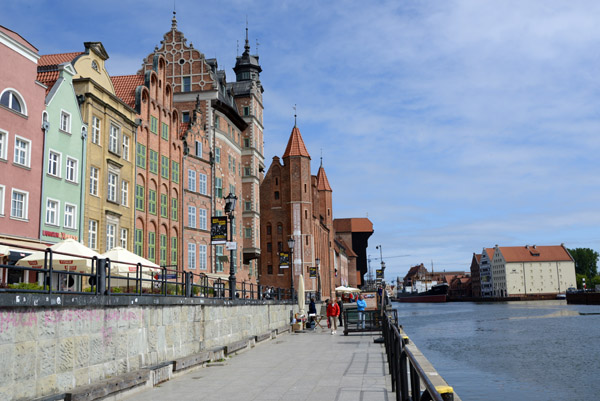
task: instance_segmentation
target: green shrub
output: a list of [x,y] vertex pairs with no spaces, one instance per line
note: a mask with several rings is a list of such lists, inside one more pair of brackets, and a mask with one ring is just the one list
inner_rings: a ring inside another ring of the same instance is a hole
[[16,284],[9,284],[9,288],[13,289],[28,290],[43,290],[42,286],[36,283],[20,283]]

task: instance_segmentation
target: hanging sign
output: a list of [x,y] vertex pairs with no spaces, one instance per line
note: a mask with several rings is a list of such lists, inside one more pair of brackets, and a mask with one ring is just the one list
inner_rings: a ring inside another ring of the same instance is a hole
[[280,259],[279,263],[279,267],[282,268],[288,268],[290,267],[289,254],[288,252],[280,252],[279,255],[279,259]]
[[211,244],[225,244],[227,241],[227,216],[212,216],[211,219]]
[[382,269],[377,269],[376,272],[376,279],[382,279],[384,278],[384,274]]
[[309,277],[312,279],[317,278],[317,267],[309,267]]

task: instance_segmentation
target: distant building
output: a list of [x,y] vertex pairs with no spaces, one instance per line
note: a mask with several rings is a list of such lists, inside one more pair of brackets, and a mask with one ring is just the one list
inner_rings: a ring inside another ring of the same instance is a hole
[[472,280],[470,276],[466,275],[456,275],[449,281],[449,289],[448,296],[453,299],[468,298],[473,297],[472,288]]
[[470,269],[471,273],[472,297],[481,297],[481,284],[480,267],[480,263],[482,255],[473,253],[473,256]]
[[357,278],[356,271],[356,255],[352,249],[339,235],[334,241],[334,257],[335,286],[346,286],[355,287],[357,286],[356,279]]
[[403,287],[406,292],[419,292],[421,283],[428,279],[429,272],[422,262],[420,265],[412,266],[404,277],[403,280]]
[[563,244],[557,246],[534,246],[503,247],[495,246],[491,262],[493,290],[492,297],[503,297],[537,295],[551,295],[564,292],[570,287],[576,287],[575,263],[573,259]]
[[355,261],[355,267],[349,265],[348,282],[351,287],[359,287],[365,284],[364,276],[368,271],[367,257],[368,239],[374,232],[372,222],[367,218],[341,218],[333,220],[333,224],[336,236],[342,239],[345,243],[349,245],[356,256]]
[[480,262],[480,281],[481,297],[489,297],[493,296],[493,285],[492,264],[493,256],[496,248],[484,248],[481,255]]

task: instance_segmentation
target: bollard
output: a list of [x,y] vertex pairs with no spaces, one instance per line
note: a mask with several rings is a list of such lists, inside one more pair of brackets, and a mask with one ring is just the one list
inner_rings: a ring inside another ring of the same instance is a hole
[[191,277],[192,273],[190,272],[185,272],[185,296],[187,297],[191,297],[192,295],[192,290],[191,292],[192,287],[191,284],[192,279]]
[[97,286],[98,294],[105,295],[107,295],[106,284],[106,269],[107,259],[98,259],[97,270]]

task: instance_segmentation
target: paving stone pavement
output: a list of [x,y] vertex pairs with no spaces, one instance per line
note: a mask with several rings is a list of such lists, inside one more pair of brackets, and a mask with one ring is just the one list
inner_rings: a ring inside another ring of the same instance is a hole
[[352,333],[345,337],[340,331],[332,336],[329,331],[318,329],[302,333],[284,334],[272,340],[260,343],[256,347],[211,366],[201,368],[126,398],[127,401],[179,400],[255,400],[268,401],[275,400],[298,401],[378,401],[394,399],[388,374],[384,345],[372,342],[377,335]]

